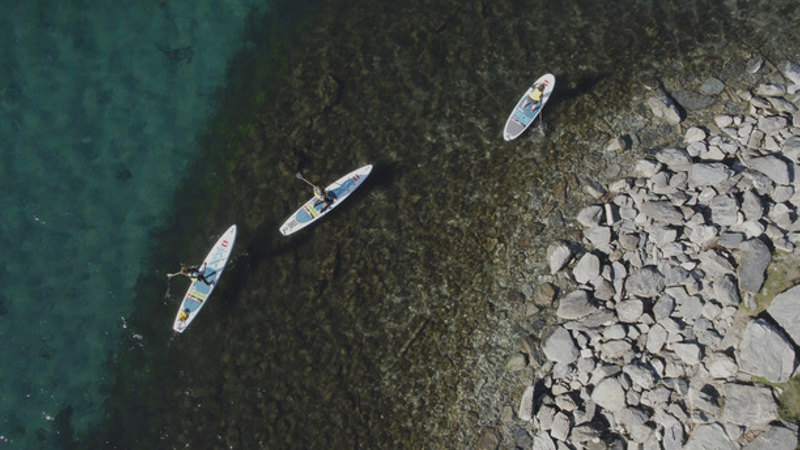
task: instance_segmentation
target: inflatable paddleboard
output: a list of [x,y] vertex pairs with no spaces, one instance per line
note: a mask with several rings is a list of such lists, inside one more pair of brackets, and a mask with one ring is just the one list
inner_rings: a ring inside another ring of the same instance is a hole
[[226,265],[233,247],[237,230],[236,225],[232,225],[218,240],[203,262],[200,267],[204,268],[203,275],[212,284],[208,285],[201,280],[193,281],[182,301],[173,325],[174,330],[181,333],[188,327],[205,304],[218,282]]
[[285,236],[292,234],[318,220],[335,208],[360,186],[370,173],[372,169],[373,165],[366,165],[344,176],[328,186],[326,190],[333,199],[332,203],[326,205],[315,197],[313,197],[309,200],[294,213],[290,216],[280,228],[280,232]]
[[[533,122],[549,99],[555,84],[555,77],[551,74],[545,74],[533,83],[518,102],[506,122],[503,134],[505,140],[510,141],[516,138],[524,132]],[[545,87],[541,101],[534,105],[529,99],[529,95],[540,83]]]

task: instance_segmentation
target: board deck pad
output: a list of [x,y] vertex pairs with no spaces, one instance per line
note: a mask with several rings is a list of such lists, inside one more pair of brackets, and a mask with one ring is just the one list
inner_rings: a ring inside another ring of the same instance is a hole
[[334,200],[327,206],[315,197],[313,197],[304,204],[294,213],[288,218],[280,228],[280,231],[285,237],[309,225],[322,217],[336,207],[363,183],[372,170],[373,165],[366,165],[344,176],[328,186],[326,190],[329,196]]
[[[193,281],[182,300],[173,325],[174,330],[181,333],[188,327],[205,304],[218,282],[227,263],[235,241],[237,228],[234,224],[221,236],[206,257],[201,267],[205,266],[203,276],[212,284],[208,285],[202,280]],[[181,311],[186,311],[187,317],[181,320]]]
[[[555,84],[555,79],[553,75],[549,74],[545,74],[533,83],[519,100],[509,116],[505,125],[503,134],[506,141],[512,140],[520,135],[533,123],[534,119],[538,116],[550,97]],[[543,84],[545,87],[542,98],[536,105],[528,104],[529,95],[539,84]]]

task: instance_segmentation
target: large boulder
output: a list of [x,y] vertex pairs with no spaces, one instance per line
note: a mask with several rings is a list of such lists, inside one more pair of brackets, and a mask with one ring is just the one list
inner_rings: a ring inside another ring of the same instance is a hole
[[724,428],[717,423],[706,425],[701,425],[696,428],[685,445],[684,450],[737,450],[739,447],[732,442],[725,432]]
[[767,310],[768,314],[775,320],[796,345],[800,345],[800,284],[781,293],[774,298]]
[[771,382],[780,383],[788,381],[795,368],[795,353],[791,344],[781,331],[769,323],[761,319],[749,321],[744,331],[737,352],[737,358],[741,371],[757,376],[762,376]]
[[738,384],[727,384],[722,388],[725,401],[722,413],[722,420],[729,423],[745,426],[754,429],[762,428],[778,418],[778,407],[771,388],[767,387]]
[[739,279],[740,290],[754,294],[759,292],[764,282],[765,276],[765,272],[771,261],[771,252],[764,242],[758,239],[751,239],[742,243],[739,248],[741,252],[740,261],[737,272]]
[[798,445],[798,439],[796,425],[793,430],[781,425],[772,425],[766,430],[749,443],[742,448],[742,450],[795,450]]

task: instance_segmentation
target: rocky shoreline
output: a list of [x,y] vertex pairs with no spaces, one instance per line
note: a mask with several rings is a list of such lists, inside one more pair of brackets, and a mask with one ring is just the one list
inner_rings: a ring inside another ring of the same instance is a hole
[[[773,66],[756,57],[745,65],[747,71],[761,80],[750,88],[731,92],[743,104],[744,114],[716,114],[710,124],[688,127],[681,142],[652,151],[652,156],[638,160],[633,175],[603,185],[588,182],[586,192],[596,200],[575,217],[583,229],[580,242],[563,240],[552,243],[546,253],[551,275],[539,281],[536,304],[554,303],[559,324],[539,344],[533,334],[520,340],[526,364],[534,369],[534,378],[519,401],[515,418],[526,432],[514,434],[517,447],[540,449],[571,448],[797,448],[798,427],[779,418],[780,385],[796,374],[800,335],[800,287],[790,288],[774,298],[768,306],[755,302],[775,254],[789,255],[796,262],[800,240],[800,112],[800,66],[787,60]],[[685,119],[685,106],[656,82],[645,85],[652,93],[646,103],[653,116],[675,126]],[[720,80],[711,77],[700,89],[707,97],[732,94]],[[631,145],[631,136],[624,135],[609,142],[607,151],[623,151]]]

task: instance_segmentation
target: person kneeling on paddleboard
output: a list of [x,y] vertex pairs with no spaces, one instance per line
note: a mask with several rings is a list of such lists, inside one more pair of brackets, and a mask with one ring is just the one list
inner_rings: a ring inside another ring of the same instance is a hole
[[170,274],[167,274],[167,277],[171,279],[175,276],[180,275],[186,276],[188,278],[193,282],[198,281],[198,280],[204,282],[208,287],[214,284],[214,280],[208,281],[205,277],[204,271],[205,273],[206,264],[204,264],[200,267],[194,266],[182,266],[179,272]]
[[544,84],[540,84],[530,91],[528,98],[522,108],[524,109],[528,104],[531,104],[531,111],[533,111],[541,100],[542,100],[543,94],[545,88]]

